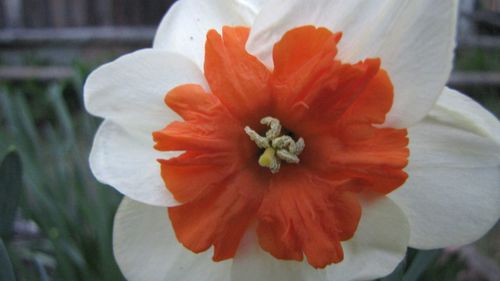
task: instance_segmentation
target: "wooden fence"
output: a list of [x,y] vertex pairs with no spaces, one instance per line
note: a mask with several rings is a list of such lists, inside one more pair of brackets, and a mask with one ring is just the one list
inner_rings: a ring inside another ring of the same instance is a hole
[[[133,50],[150,46],[157,25],[168,8],[175,0],[0,0],[0,73],[0,80],[24,80],[28,79],[45,80],[56,80],[70,77],[73,73],[69,64],[75,60],[88,61],[98,57],[114,57]],[[461,0],[462,7],[460,25],[459,48],[462,50],[471,48],[476,49],[500,50],[500,0]],[[491,72],[476,72],[454,73],[448,83],[455,86],[479,85],[500,87],[500,70]],[[26,66],[25,57],[36,57],[51,67]],[[490,26],[498,33],[480,34],[476,27],[482,23]]]
[[500,0],[479,0],[479,4],[481,8],[496,12],[500,12]]
[[94,26],[129,26],[156,25],[170,5],[175,1],[173,0],[0,0],[0,28],[52,28],[71,27]]
[[[164,13],[175,0],[0,0],[0,28],[23,27],[31,28],[52,27],[58,28],[63,27],[104,26],[126,26],[149,25],[156,25]],[[500,0],[461,0],[467,6],[478,8],[492,12],[500,12]]]

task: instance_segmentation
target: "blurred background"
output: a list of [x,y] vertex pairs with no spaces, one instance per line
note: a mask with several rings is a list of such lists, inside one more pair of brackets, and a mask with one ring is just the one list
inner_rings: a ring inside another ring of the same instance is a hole
[[[151,0],[0,0],[0,267],[0,281],[23,280],[124,280],[113,259],[111,237],[113,216],[121,197],[114,189],[103,186],[94,179],[88,168],[88,156],[95,131],[100,121],[85,112],[82,101],[82,89],[86,76],[97,66],[130,51],[151,46],[156,27],[173,1]],[[498,117],[500,113],[500,0],[461,0],[457,53],[454,71],[448,86],[461,90],[481,103]],[[497,225],[486,237],[474,244],[462,248],[431,251],[409,250],[407,258],[386,281],[446,280],[500,281],[500,229]]]

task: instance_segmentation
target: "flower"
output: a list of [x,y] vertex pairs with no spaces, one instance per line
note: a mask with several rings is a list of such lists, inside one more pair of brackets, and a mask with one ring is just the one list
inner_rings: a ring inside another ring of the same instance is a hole
[[90,158],[90,165],[95,176],[126,195],[115,216],[114,235],[115,257],[128,280],[365,280],[389,274],[403,258],[408,246],[423,249],[462,245],[478,239],[498,220],[500,212],[500,127],[497,119],[468,97],[445,87],[452,65],[457,7],[457,1],[333,0],[299,1],[216,0],[208,1],[183,0],[174,4],[161,23],[152,48],[126,55],[94,71],[85,84],[85,101],[88,111],[105,119],[96,135]]

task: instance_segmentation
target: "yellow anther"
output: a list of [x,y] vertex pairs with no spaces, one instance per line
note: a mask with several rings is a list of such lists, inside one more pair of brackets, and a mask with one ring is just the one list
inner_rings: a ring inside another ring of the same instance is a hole
[[271,168],[271,167],[276,160],[276,155],[275,157],[276,152],[273,148],[269,147],[265,149],[265,150],[260,157],[258,161],[259,165],[263,167]]
[[247,126],[244,129],[246,133],[252,141],[254,141],[259,148],[265,149],[258,161],[259,165],[263,167],[269,168],[272,173],[276,173],[280,170],[281,162],[283,161],[292,164],[297,164],[301,161],[298,157],[304,149],[305,145],[304,139],[300,138],[296,141],[291,137],[287,135],[281,135],[282,127],[278,119],[271,117],[265,117],[261,120],[261,124],[266,125],[269,127],[265,137],[262,136]]

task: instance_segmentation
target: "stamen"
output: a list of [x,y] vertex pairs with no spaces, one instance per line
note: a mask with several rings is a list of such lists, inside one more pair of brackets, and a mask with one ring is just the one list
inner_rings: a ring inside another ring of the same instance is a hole
[[268,139],[259,135],[259,134],[247,126],[244,129],[245,131],[252,141],[254,141],[259,148],[264,149],[268,148],[270,147]]
[[292,164],[297,164],[301,161],[298,157],[305,148],[305,143],[302,137],[295,141],[291,136],[285,135],[280,136],[282,127],[278,119],[271,117],[265,117],[261,119],[260,123],[269,127],[265,137],[262,136],[247,126],[244,129],[246,133],[252,141],[254,141],[258,147],[265,150],[260,157],[258,162],[260,166],[269,168],[272,173],[277,173],[281,166],[281,161]]
[[279,159],[283,160],[288,163],[291,163],[296,164],[300,162],[300,159],[294,154],[293,154],[287,150],[281,149],[277,151],[277,155]]
[[270,128],[266,133],[266,138],[270,140],[271,140],[278,137],[279,136],[281,132],[281,128],[282,128],[279,120],[275,118],[271,117],[263,117],[265,118],[261,119],[261,124],[269,126]]

